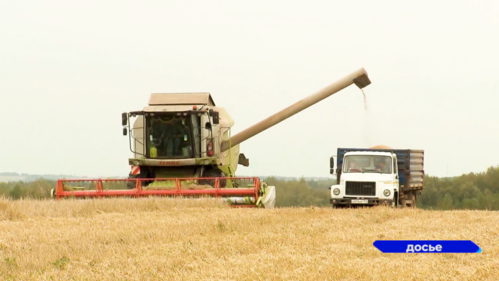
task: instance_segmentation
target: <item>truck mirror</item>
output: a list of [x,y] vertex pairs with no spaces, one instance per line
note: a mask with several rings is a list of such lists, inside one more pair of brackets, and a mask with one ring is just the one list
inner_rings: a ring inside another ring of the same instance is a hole
[[330,157],[330,174],[334,174],[334,157]]
[[127,118],[127,113],[122,113],[122,126],[126,126],[128,122],[126,121],[128,121]]
[[127,129],[125,126],[123,129],[123,135],[126,136],[127,134]]
[[211,130],[212,127],[210,122],[206,122],[205,127],[205,129],[210,130]]

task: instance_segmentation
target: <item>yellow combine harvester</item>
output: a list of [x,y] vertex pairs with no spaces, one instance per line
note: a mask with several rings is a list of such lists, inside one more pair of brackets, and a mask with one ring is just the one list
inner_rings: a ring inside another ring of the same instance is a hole
[[57,199],[67,197],[159,196],[208,196],[221,197],[233,206],[273,208],[275,203],[275,187],[267,184],[254,177],[234,177],[238,165],[249,166],[249,160],[239,150],[239,144],[250,138],[320,101],[353,84],[362,89],[371,83],[365,70],[359,69],[334,83],[284,109],[231,137],[231,131],[234,121],[223,107],[217,106],[209,93],[160,93],[151,95],[147,106],[141,110],[122,114],[123,134],[129,136],[130,146],[133,156],[129,161],[131,169],[128,179],[59,180],[53,194]]

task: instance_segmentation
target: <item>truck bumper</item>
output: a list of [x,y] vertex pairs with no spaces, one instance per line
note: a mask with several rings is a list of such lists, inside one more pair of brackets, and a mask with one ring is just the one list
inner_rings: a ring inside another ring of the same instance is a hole
[[[330,203],[333,205],[368,205],[372,206],[377,205],[391,205],[393,201],[393,199],[377,199],[373,198],[369,199],[358,199],[342,198],[338,199],[334,198],[336,199],[330,199]],[[355,202],[355,200],[363,200],[366,202]],[[351,201],[354,200],[354,202]]]

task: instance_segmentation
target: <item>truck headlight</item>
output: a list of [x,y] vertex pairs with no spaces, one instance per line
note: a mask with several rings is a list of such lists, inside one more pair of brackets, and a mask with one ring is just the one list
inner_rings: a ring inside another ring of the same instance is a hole
[[340,190],[337,188],[336,187],[333,191],[334,196],[335,195],[339,195],[340,194]]
[[385,197],[391,196],[390,195],[391,193],[389,189],[385,189],[383,193]]

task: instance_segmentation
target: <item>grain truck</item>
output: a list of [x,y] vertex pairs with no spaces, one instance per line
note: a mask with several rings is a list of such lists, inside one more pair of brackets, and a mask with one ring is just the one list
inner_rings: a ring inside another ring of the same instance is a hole
[[337,184],[332,186],[330,202],[333,207],[358,206],[390,205],[396,207],[416,207],[417,197],[423,189],[424,169],[424,150],[402,149],[394,149],[384,146],[377,146],[369,148],[338,148],[336,158],[336,171],[334,156],[330,158],[330,175],[336,172]]

